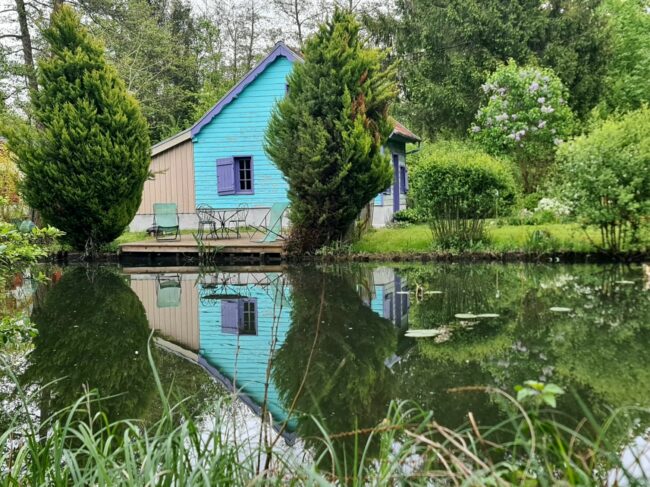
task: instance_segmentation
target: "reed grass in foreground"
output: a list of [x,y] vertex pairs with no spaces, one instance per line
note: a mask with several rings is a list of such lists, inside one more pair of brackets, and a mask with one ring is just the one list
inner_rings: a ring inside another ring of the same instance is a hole
[[456,390],[461,401],[463,392],[479,390],[502,402],[510,416],[503,423],[487,427],[478,425],[470,413],[465,427],[453,431],[437,423],[430,412],[422,410],[409,403],[392,403],[382,423],[370,429],[332,434],[322,429],[322,437],[304,440],[313,447],[279,448],[275,438],[265,435],[257,441],[233,441],[226,403],[219,403],[210,423],[194,419],[184,413],[182,403],[171,406],[154,369],[154,373],[164,410],[156,423],[148,427],[136,421],[109,422],[103,414],[94,412],[97,398],[91,391],[68,408],[37,423],[29,409],[32,399],[23,389],[17,388],[25,412],[0,435],[0,476],[2,485],[257,485],[330,485],[570,485],[647,485],[650,472],[643,473],[643,458],[634,458],[624,464],[620,460],[622,447],[633,439],[629,411],[616,411],[605,424],[597,424],[585,409],[585,419],[573,428],[552,412],[555,396],[564,392],[551,384],[528,383],[518,394],[519,401],[504,391],[487,388],[469,388]]

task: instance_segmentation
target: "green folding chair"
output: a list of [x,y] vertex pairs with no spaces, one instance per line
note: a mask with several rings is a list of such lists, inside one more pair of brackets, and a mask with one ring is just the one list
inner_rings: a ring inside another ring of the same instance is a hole
[[153,203],[154,219],[153,224],[154,226],[157,240],[176,240],[180,235],[179,220],[176,203]]
[[177,274],[175,275],[167,275],[157,276],[157,308],[175,308],[180,306],[181,302],[181,276]]
[[[282,234],[282,221],[284,213],[288,210],[289,203],[274,203],[262,220],[258,226],[251,226],[255,230],[250,240],[258,243],[269,242],[274,242],[280,239],[286,239]],[[265,233],[265,236],[259,240],[252,240],[256,233]]]

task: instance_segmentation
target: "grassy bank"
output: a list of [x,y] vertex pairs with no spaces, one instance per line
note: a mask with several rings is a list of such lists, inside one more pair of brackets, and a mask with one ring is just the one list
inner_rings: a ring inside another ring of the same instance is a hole
[[620,480],[628,474],[619,459],[621,449],[631,440],[630,418],[617,412],[603,425],[586,420],[575,426],[559,421],[554,415],[555,396],[564,392],[556,386],[529,382],[519,392],[516,399],[508,393],[496,389],[476,387],[456,390],[460,400],[466,392],[490,394],[508,413],[508,420],[496,425],[478,425],[470,413],[465,427],[450,429],[436,422],[433,413],[406,402],[393,402],[379,425],[361,430],[328,434],[323,430],[323,438],[305,438],[303,446],[285,448],[273,432],[245,441],[233,439],[229,402],[218,402],[211,416],[198,420],[185,414],[182,404],[169,404],[159,380],[157,381],[163,407],[159,418],[150,428],[137,421],[108,422],[105,416],[97,412],[97,396],[90,392],[69,408],[39,422],[30,415],[29,404],[41,397],[42,390],[18,391],[22,407],[0,437],[0,474],[3,485],[415,485],[594,485],[614,476]]
[[[594,242],[598,242],[600,232],[595,228],[584,230],[577,224],[512,225],[498,226],[490,223],[487,227],[490,242],[483,244],[472,250],[491,252],[533,251],[568,252],[596,252],[597,248]],[[352,250],[358,253],[409,253],[434,251],[435,247],[429,227],[425,225],[406,225],[408,226],[377,229],[368,233],[358,242],[353,245]]]

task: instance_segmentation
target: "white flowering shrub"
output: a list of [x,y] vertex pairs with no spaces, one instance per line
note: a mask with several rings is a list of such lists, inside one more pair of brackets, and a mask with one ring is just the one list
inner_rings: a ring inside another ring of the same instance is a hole
[[470,130],[473,137],[490,153],[511,156],[518,164],[526,192],[533,192],[541,181],[553,160],[555,148],[566,140],[573,130],[574,122],[573,114],[567,103],[567,91],[561,81],[552,70],[545,68],[518,66],[512,59],[507,65],[503,65],[490,75],[482,87],[486,99],[476,115],[475,121]]
[[565,217],[571,215],[571,208],[567,205],[560,201],[556,199],[550,198],[542,198],[535,209],[535,213],[545,211],[550,212],[559,217]]

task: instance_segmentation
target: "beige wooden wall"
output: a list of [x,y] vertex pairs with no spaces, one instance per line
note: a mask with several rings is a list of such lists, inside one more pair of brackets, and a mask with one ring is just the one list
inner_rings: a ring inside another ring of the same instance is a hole
[[193,150],[193,145],[190,139],[168,150],[153,156],[150,168],[151,172],[155,173],[155,179],[146,181],[141,204],[136,215],[153,215],[153,203],[177,203],[179,214],[193,214],[195,210],[195,204]]
[[181,301],[179,306],[174,308],[158,308],[157,303],[157,283],[155,275],[131,275],[131,288],[137,294],[145,309],[150,328],[160,333],[163,338],[190,350],[197,352],[199,348],[199,303],[198,292],[194,285],[197,276],[182,274],[181,287]]

